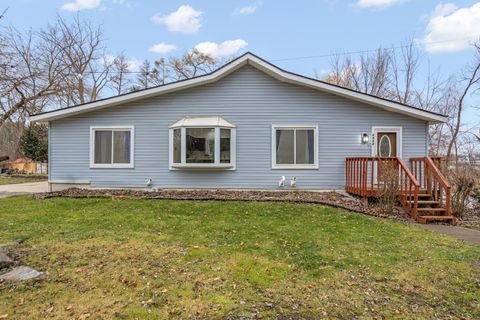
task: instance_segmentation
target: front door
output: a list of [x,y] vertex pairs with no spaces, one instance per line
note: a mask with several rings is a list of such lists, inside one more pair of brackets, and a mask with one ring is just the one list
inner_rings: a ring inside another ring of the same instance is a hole
[[376,148],[375,152],[377,157],[397,157],[398,154],[397,149],[397,132],[378,131],[376,134]]

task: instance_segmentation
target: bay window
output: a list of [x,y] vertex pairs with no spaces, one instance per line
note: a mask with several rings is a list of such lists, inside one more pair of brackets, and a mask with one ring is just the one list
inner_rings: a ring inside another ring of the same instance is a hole
[[187,117],[178,121],[170,127],[170,169],[216,168],[221,169],[234,169],[235,165],[234,153],[235,127],[230,123],[221,117]]
[[318,168],[317,135],[317,126],[272,126],[272,168],[277,169],[313,169]]

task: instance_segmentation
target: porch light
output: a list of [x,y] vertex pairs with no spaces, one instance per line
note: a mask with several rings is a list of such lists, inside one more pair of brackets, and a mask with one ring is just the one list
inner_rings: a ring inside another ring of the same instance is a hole
[[364,144],[368,144],[369,142],[369,134],[364,132],[364,133],[361,134],[361,143]]

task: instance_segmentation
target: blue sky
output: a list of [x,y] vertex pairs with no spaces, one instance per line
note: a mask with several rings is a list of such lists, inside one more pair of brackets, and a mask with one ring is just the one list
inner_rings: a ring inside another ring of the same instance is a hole
[[[103,24],[110,54],[123,52],[135,62],[145,58],[154,59],[161,56],[178,55],[196,46],[214,55],[223,56],[250,51],[288,70],[310,76],[328,72],[331,57],[320,57],[308,59],[290,59],[298,57],[325,55],[342,52],[376,49],[380,46],[386,47],[397,46],[408,37],[414,37],[418,40],[428,62],[434,68],[439,68],[443,74],[447,75],[458,70],[473,59],[473,51],[468,47],[468,42],[480,36],[480,1],[460,0],[445,1],[429,0],[331,0],[292,1],[268,0],[258,1],[252,0],[226,1],[186,0],[180,1],[136,0],[0,0],[0,8],[9,7],[6,22],[20,28],[39,28],[44,26],[58,14],[68,18],[77,13],[97,23]],[[478,116],[478,112],[471,112],[473,116]]]

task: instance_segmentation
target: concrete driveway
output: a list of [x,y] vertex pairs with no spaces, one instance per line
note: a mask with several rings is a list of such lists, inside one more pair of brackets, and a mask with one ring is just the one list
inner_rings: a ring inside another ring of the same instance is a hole
[[41,182],[37,182],[17,184],[0,185],[0,198],[17,195],[39,193],[48,192],[48,181],[43,181]]
[[468,228],[461,227],[455,226],[444,225],[428,224],[419,224],[419,226],[425,229],[440,233],[441,234],[458,238],[470,243],[480,245],[480,231]]

